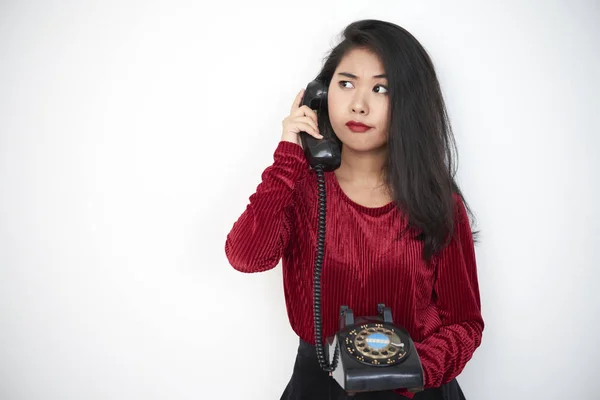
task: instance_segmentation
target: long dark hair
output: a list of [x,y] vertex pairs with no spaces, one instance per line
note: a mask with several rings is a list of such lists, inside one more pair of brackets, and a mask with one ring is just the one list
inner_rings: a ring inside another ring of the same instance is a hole
[[[424,245],[423,258],[428,260],[448,243],[454,228],[456,204],[455,193],[462,200],[471,218],[472,213],[455,179],[457,164],[456,142],[453,135],[441,89],[432,61],[423,47],[411,33],[396,24],[378,20],[369,19],[353,22],[343,30],[341,42],[330,51],[317,78],[329,84],[338,65],[345,54],[353,48],[365,48],[374,52],[380,59],[388,76],[390,103],[390,117],[387,161],[384,173],[386,182],[391,191],[396,206],[407,215],[409,228]],[[335,138],[327,112],[321,109],[319,126]]]

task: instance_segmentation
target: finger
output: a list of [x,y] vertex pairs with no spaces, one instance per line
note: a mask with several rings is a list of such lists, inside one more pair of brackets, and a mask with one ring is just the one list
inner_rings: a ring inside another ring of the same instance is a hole
[[317,123],[310,118],[311,117],[304,116],[302,117],[297,117],[293,119],[293,123],[306,123],[310,125],[317,133],[319,132]]
[[300,122],[296,121],[294,125],[295,125],[295,129],[299,132],[296,133],[304,132],[312,136],[314,136],[318,135],[318,134],[314,128],[310,123],[304,122]]
[[306,105],[304,105],[293,111],[292,115],[297,116],[305,116],[309,117],[316,122],[318,121],[317,113],[309,107]]
[[303,96],[305,89],[302,89],[297,95],[294,100],[294,101],[290,110],[290,114],[292,113],[300,107]]
[[306,107],[307,111],[305,115],[309,117],[317,124],[318,124],[318,116],[316,112],[308,107],[308,106]]
[[306,122],[298,122],[296,125],[299,131],[298,133],[303,131],[307,133],[316,138],[321,139],[324,137],[320,134],[318,132],[312,125]]

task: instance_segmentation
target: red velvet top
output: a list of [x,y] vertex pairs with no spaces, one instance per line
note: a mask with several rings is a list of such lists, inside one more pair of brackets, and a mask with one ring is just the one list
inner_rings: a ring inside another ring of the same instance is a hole
[[[463,202],[456,196],[456,222],[452,241],[428,263],[421,258],[423,244],[411,235],[399,235],[406,223],[402,213],[391,203],[381,207],[371,208],[355,203],[341,189],[333,172],[326,172],[326,235],[322,277],[322,299],[323,339],[338,331],[340,304],[348,305],[356,316],[377,315],[377,304],[383,303],[391,308],[395,323],[406,328],[414,341],[424,369],[425,388],[437,387],[457,377],[481,342],[484,325],[481,312],[474,246],[468,218]],[[273,269],[281,260],[288,317],[292,328],[303,340],[314,344],[313,307],[313,277],[317,224],[317,189],[315,172],[309,169],[302,148],[296,144],[281,140],[274,153],[274,161],[262,174],[262,179],[245,210],[234,224],[226,239],[225,252],[232,267],[247,274]],[[402,391],[407,398],[413,395]]]

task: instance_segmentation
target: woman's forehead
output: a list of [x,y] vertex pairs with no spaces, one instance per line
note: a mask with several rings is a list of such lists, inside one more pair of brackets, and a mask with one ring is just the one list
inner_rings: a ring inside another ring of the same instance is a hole
[[385,72],[384,67],[378,56],[372,51],[362,48],[356,48],[348,51],[344,56],[336,69],[336,72],[345,72],[353,75],[357,77],[357,79],[362,78],[368,78],[381,77]]

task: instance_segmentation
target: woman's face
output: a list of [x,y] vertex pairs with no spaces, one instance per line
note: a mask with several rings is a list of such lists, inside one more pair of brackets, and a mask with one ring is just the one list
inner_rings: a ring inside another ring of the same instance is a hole
[[[389,117],[389,97],[387,93],[388,84],[383,66],[378,57],[371,51],[364,49],[357,48],[347,52],[336,69],[329,86],[328,93],[328,110],[332,127],[337,136],[345,146],[357,151],[368,151],[381,148],[387,144]],[[352,121],[365,124],[370,128],[363,131],[348,125]]]

